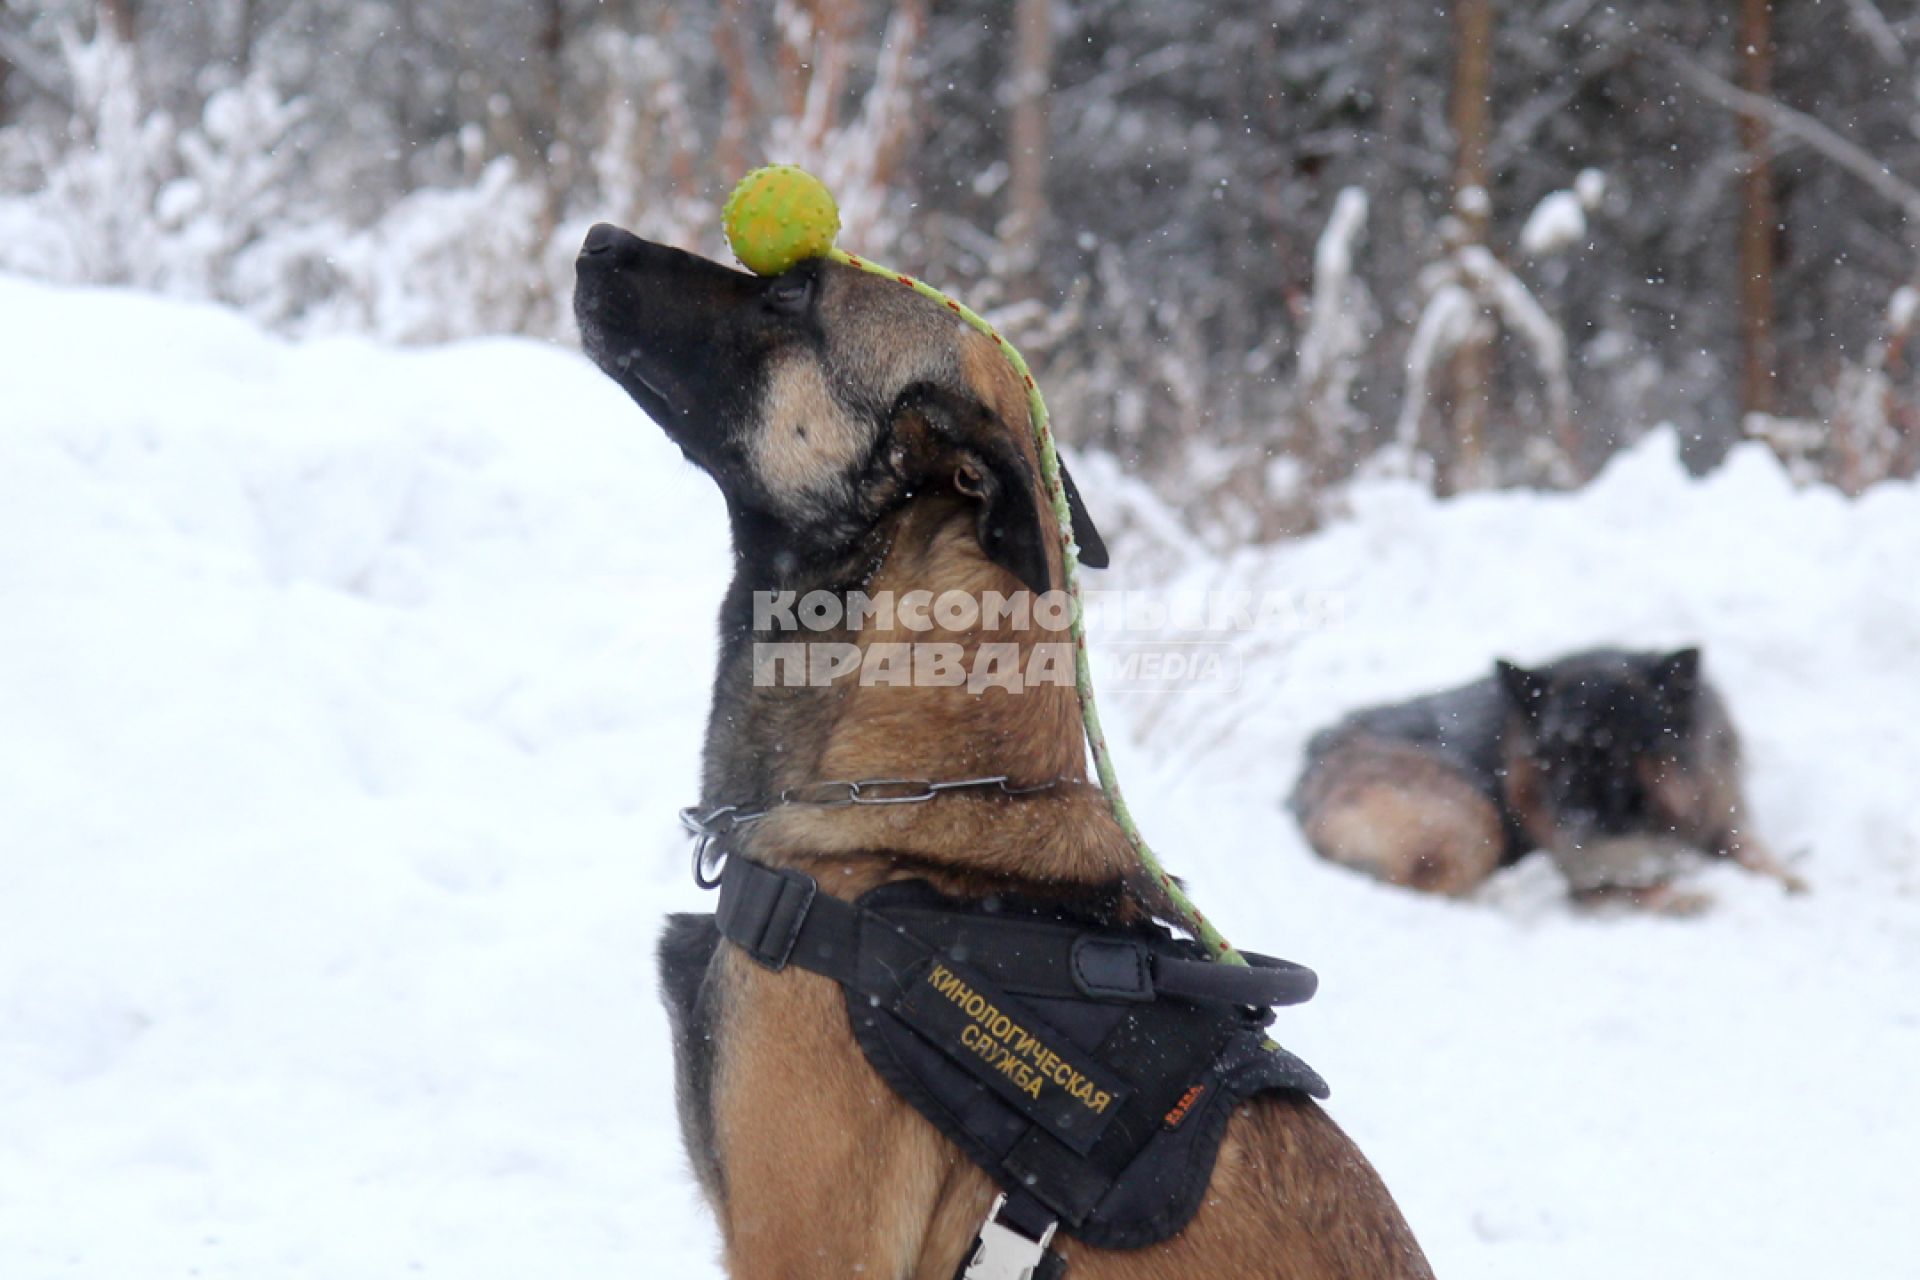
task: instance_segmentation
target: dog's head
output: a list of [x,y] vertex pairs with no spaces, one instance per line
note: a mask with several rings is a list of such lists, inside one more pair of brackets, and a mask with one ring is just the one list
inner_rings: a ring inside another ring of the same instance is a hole
[[[1058,586],[1055,525],[1039,475],[1024,386],[995,344],[942,305],[893,282],[829,260],[806,261],[778,277],[758,278],[603,224],[590,230],[577,262],[576,314],[587,353],[636,400],[693,462],[714,478],[726,499],[741,560],[797,572],[846,559],[887,517],[918,497],[948,496],[972,509],[983,554],[1037,592]],[[1104,566],[1106,551],[1068,478],[1066,485],[1082,564]]]
[[1496,662],[1496,679],[1506,698],[1521,747],[1540,783],[1540,799],[1550,808],[1550,823],[1571,838],[1613,837],[1642,832],[1659,823],[1655,790],[1662,763],[1681,757],[1694,724],[1700,685],[1700,652],[1695,647],[1664,654],[1633,654],[1608,651],[1578,655],[1535,670],[1502,660]]

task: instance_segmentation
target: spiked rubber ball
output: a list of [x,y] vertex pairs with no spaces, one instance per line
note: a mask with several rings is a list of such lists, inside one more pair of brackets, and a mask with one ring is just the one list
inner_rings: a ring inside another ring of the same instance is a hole
[[829,253],[840,228],[838,209],[831,195],[819,179],[794,165],[766,165],[747,174],[736,186],[723,208],[723,226],[728,242],[739,261],[756,275],[771,276],[783,273],[802,261]]

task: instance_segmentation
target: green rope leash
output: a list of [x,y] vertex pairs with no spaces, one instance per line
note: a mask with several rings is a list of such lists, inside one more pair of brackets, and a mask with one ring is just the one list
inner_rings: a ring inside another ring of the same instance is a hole
[[776,275],[809,258],[823,257],[899,283],[944,306],[999,346],[1026,387],[1041,469],[1061,535],[1075,657],[1076,683],[1084,727],[1100,783],[1114,817],[1137,856],[1184,918],[1181,922],[1219,962],[1246,963],[1165,870],[1142,835],[1123,798],[1095,703],[1078,576],[1079,562],[1069,507],[1043,396],[1022,355],[982,317],[943,292],[915,278],[862,259],[833,246],[839,229],[838,208],[820,180],[794,166],[774,165],[752,171],[736,186],[723,211],[723,222],[730,245],[741,262],[758,275]]

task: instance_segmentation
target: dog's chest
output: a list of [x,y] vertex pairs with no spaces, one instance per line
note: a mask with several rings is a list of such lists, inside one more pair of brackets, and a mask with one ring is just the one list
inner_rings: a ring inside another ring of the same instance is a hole
[[849,1136],[873,1126],[918,1119],[873,1071],[851,1033],[843,990],[832,980],[797,969],[770,973],[733,946],[724,945],[710,915],[671,917],[658,949],[660,989],[672,1032],[679,1120],[684,1148],[710,1202],[723,1213],[743,1161],[751,1162],[770,1145],[795,1151],[825,1132]]

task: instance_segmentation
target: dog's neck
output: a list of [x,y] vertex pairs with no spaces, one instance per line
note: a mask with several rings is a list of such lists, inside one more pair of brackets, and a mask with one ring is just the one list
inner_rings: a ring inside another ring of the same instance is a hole
[[[828,781],[896,778],[950,780],[1005,775],[1013,787],[1046,786],[1018,798],[985,789],[952,792],[925,803],[869,807],[780,806],[738,836],[735,849],[767,862],[799,864],[855,889],[901,874],[927,874],[956,888],[1112,886],[1132,878],[1136,863],[1099,790],[1087,781],[1078,696],[1073,680],[1074,637],[1029,596],[1029,607],[956,629],[941,624],[941,611],[909,605],[959,591],[976,603],[1017,597],[1023,586],[981,552],[972,511],[958,500],[925,497],[877,526],[872,539],[836,563],[777,571],[780,557],[742,553],[722,619],[722,650],[706,744],[703,803],[760,805],[787,789]],[[802,605],[814,591],[845,608],[855,592],[883,605],[859,627],[791,630],[785,619],[807,620]],[[858,667],[829,681],[818,680],[788,645],[807,644],[811,656],[858,654]],[[964,678],[948,684],[911,667],[937,652],[958,659]],[[908,655],[891,674],[916,676],[899,683],[877,671],[880,659]]]

